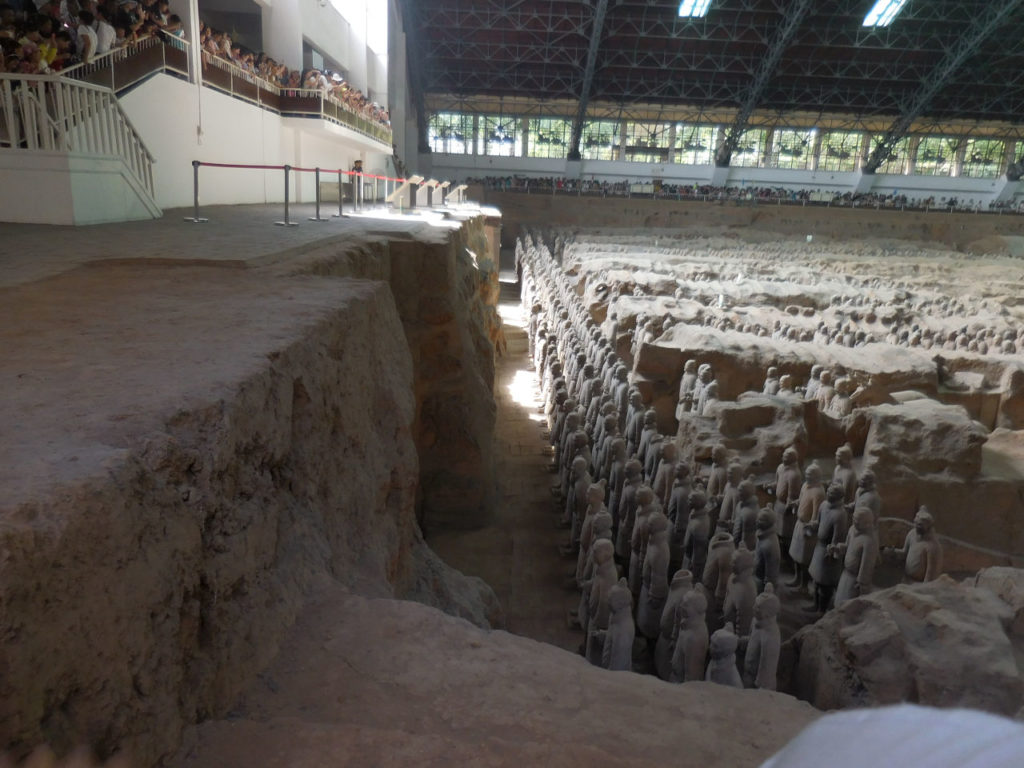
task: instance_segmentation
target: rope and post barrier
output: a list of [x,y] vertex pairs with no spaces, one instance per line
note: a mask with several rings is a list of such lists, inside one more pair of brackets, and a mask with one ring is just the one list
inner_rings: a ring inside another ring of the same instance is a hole
[[[320,213],[321,201],[320,178],[320,167],[314,168],[315,174],[315,207],[316,212],[314,217],[308,217],[309,221],[325,222],[329,220],[321,217]],[[339,185],[339,200],[341,197]]]
[[193,208],[193,217],[184,217],[184,221],[190,221],[193,223],[206,223],[208,219],[199,217],[199,173],[200,161],[192,160],[193,172],[194,199]]
[[[348,175],[353,183],[353,205],[357,211],[362,211],[365,200],[364,179],[373,179],[373,200],[375,204],[380,194],[380,181],[384,182],[384,203],[386,207],[390,197],[399,191],[400,184],[408,184],[410,190],[409,213],[416,209],[416,197],[423,178],[414,176],[408,179],[337,169],[307,168],[283,165],[217,163],[193,160],[193,215],[182,219],[195,223],[203,223],[210,220],[199,215],[199,168],[203,166],[221,168],[264,170],[282,170],[284,174],[284,218],[274,225],[287,227],[298,226],[298,222],[290,220],[291,172],[301,173],[306,172],[315,174],[315,216],[309,217],[310,221],[323,222],[329,220],[321,215],[321,198],[320,178],[321,172],[338,175],[338,213],[331,215],[335,218],[345,217],[342,189],[342,175]],[[400,212],[405,213],[403,202],[400,197],[391,203]],[[447,190],[443,185],[441,189],[441,204],[446,205]],[[428,205],[432,204],[432,187],[428,185]]]
[[283,166],[284,174],[284,220],[274,223],[278,226],[298,226],[297,222],[291,222],[289,218],[289,183],[291,166],[287,164]]

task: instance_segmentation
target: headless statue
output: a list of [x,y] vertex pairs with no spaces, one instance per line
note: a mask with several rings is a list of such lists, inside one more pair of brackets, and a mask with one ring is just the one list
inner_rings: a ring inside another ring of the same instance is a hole
[[705,677],[705,681],[738,688],[744,687],[736,663],[736,655],[739,639],[733,630],[732,625],[727,622],[723,627],[712,634],[710,639],[709,652],[710,657]]

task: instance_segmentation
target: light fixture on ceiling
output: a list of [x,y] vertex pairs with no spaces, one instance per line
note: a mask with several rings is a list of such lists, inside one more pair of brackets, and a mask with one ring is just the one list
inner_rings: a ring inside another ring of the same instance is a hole
[[681,17],[688,17],[692,18],[705,16],[708,12],[712,0],[682,0],[679,6],[678,15]]
[[885,27],[890,25],[906,4],[908,0],[877,0],[865,17],[862,26],[869,27]]

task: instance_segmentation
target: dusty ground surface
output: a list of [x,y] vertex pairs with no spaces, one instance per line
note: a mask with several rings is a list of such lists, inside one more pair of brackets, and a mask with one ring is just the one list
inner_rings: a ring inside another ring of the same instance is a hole
[[543,450],[548,443],[542,436],[547,424],[538,409],[540,402],[535,373],[530,368],[516,285],[503,283],[501,309],[507,346],[496,367],[495,395],[498,411],[495,433],[496,475],[499,501],[492,524],[472,531],[448,530],[427,536],[429,544],[446,562],[465,573],[481,577],[494,588],[505,611],[507,631],[575,651],[583,635],[569,630],[566,618],[568,610],[577,608],[576,592],[562,587],[575,563],[557,558],[557,550],[566,533],[555,528],[550,487],[556,476],[547,471],[549,457]]
[[298,621],[277,659],[245,694],[229,718],[201,725],[172,764],[176,768],[248,765],[276,768],[364,765],[585,766],[602,765],[754,768],[818,715],[817,711],[783,694],[737,690],[704,683],[669,685],[649,676],[604,671],[551,646],[502,632],[486,632],[415,604],[360,598],[335,592],[327,594]]

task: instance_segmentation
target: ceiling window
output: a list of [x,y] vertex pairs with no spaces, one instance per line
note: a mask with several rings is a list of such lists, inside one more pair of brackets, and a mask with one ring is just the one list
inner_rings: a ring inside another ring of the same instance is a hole
[[711,4],[711,0],[682,0],[679,7],[678,15],[681,17],[702,17],[706,15]]
[[865,17],[863,22],[863,26],[868,27],[885,27],[890,25],[906,4],[908,0],[877,0]]

